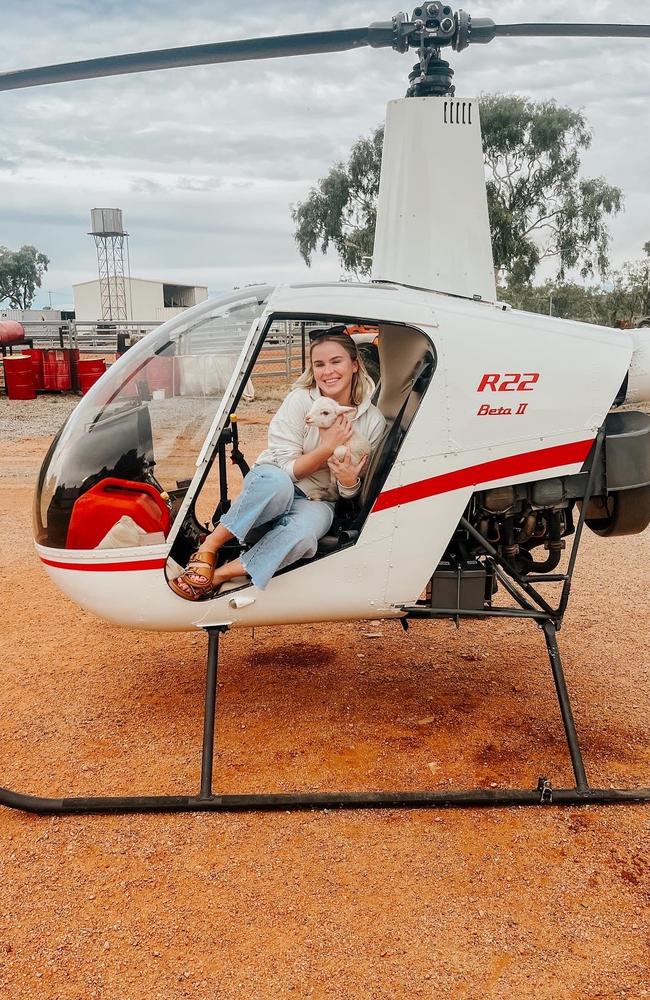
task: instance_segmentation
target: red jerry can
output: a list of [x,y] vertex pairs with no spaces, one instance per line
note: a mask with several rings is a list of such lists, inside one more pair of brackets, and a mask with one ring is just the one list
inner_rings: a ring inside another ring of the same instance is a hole
[[163,533],[166,538],[171,525],[170,514],[167,504],[157,489],[149,483],[134,482],[111,477],[99,482],[75,501],[67,534],[66,549],[95,549],[122,517],[128,517],[146,533]]

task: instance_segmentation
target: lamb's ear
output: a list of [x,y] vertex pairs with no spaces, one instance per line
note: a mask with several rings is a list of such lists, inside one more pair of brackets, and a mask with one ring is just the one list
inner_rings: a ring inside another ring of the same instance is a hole
[[357,407],[353,406],[346,406],[338,405],[338,412],[339,414],[356,412]]

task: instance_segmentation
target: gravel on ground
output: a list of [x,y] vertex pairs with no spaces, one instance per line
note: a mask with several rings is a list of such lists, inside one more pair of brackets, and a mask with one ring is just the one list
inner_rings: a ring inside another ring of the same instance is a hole
[[24,439],[54,436],[82,398],[74,394],[57,394],[39,395],[36,399],[23,401],[9,400],[6,396],[0,397],[0,441],[18,441]]

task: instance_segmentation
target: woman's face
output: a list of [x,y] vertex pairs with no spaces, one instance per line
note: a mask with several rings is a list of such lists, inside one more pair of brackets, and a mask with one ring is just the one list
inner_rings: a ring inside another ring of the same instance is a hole
[[352,359],[346,350],[339,344],[333,341],[324,340],[315,344],[312,349],[311,356],[312,367],[316,383],[322,395],[335,400],[342,405],[349,405],[351,398],[352,377],[358,369],[358,363]]

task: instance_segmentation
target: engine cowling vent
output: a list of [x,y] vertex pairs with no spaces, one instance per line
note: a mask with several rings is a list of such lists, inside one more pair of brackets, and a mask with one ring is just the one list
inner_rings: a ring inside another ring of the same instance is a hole
[[455,125],[472,125],[473,102],[452,99],[444,100],[443,117],[444,124]]

